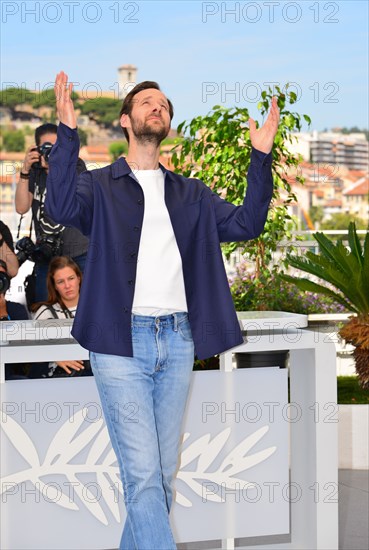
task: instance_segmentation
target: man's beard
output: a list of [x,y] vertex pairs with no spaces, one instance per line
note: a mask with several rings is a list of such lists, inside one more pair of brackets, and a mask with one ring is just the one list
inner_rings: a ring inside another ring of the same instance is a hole
[[163,125],[158,126],[160,127],[151,126],[147,122],[139,123],[131,119],[131,128],[134,135],[138,143],[145,144],[151,143],[157,146],[167,137],[170,127],[167,128]]

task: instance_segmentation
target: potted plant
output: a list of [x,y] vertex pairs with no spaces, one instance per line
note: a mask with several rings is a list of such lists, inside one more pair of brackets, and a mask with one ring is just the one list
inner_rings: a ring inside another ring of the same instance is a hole
[[[175,171],[179,171],[186,176],[200,179],[226,200],[237,205],[242,204],[247,186],[246,175],[250,164],[251,150],[251,143],[248,126],[250,115],[248,109],[237,107],[230,109],[216,105],[208,115],[196,117],[189,122],[182,122],[177,129],[178,133],[184,135],[183,140],[173,148],[171,159]],[[301,129],[302,117],[310,124],[310,117],[287,110],[286,105],[295,103],[297,99],[295,92],[288,92],[288,85],[285,85],[286,94],[277,86],[275,95],[280,109],[280,123],[272,151],[273,159],[272,167],[274,186],[273,197],[264,231],[258,238],[247,242],[227,243],[222,245],[222,250],[227,258],[237,249],[242,255],[246,254],[254,263],[257,277],[265,270],[280,240],[291,238],[292,220],[288,210],[289,205],[297,199],[291,189],[291,173],[294,181],[304,182],[302,177],[296,175],[302,156],[292,153],[287,147],[287,143],[295,139],[291,134]],[[267,114],[273,94],[270,88],[262,93],[258,108],[263,117]]]
[[238,265],[235,275],[229,278],[230,287],[234,303],[237,311],[283,311],[301,314],[326,313],[340,313],[346,311],[343,305],[339,304],[330,296],[326,296],[313,292],[306,292],[301,290],[292,282],[286,282],[283,277],[283,272],[275,265],[266,275],[265,273],[258,278],[252,272],[251,275],[245,262]]
[[321,232],[313,234],[320,247],[319,255],[307,250],[303,258],[290,254],[286,257],[288,264],[292,267],[314,276],[328,284],[328,286],[304,277],[299,277],[288,275],[281,275],[283,280],[294,284],[303,291],[312,291],[330,297],[354,314],[343,328],[339,330],[340,336],[355,347],[353,354],[355,361],[355,366],[359,381],[363,388],[369,388],[369,233],[367,231],[363,247],[356,231],[355,222],[350,222],[348,229],[348,247],[345,246],[341,237],[335,244]]
[[[183,134],[183,139],[173,150],[171,162],[175,169],[189,177],[195,177],[200,179],[226,200],[237,205],[242,204],[247,186],[246,176],[250,163],[252,149],[248,126],[249,112],[247,108],[235,107],[231,109],[216,105],[208,115],[196,117],[189,122],[184,122],[179,125],[177,130],[179,134]],[[275,95],[280,109],[280,122],[272,152],[273,158],[272,168],[274,184],[273,198],[263,233],[258,238],[247,242],[227,243],[222,245],[223,254],[228,258],[236,250],[244,257],[248,257],[255,267],[255,277],[258,279],[269,272],[268,266],[279,242],[284,239],[291,240],[293,221],[288,209],[289,205],[296,200],[291,188],[291,177],[288,172],[292,170],[294,180],[303,181],[296,173],[302,156],[290,152],[286,144],[293,141],[292,133],[301,129],[302,116],[309,125],[310,117],[287,110],[287,106],[295,103],[297,99],[295,92],[289,92],[286,84],[283,91],[278,87],[273,95],[271,88],[262,92],[258,108],[262,116],[266,115],[269,109],[272,96]]]
[[[247,263],[243,262],[237,267],[236,274],[229,279],[230,287],[234,303],[237,311],[281,311],[301,314],[341,312],[345,309],[330,296],[322,296],[312,292],[304,292],[300,290],[293,283],[283,280],[281,268],[275,265],[267,273],[264,269],[264,273],[257,278],[254,272],[250,274]],[[270,352],[256,352],[248,354],[236,354],[236,360],[239,367],[248,366],[268,366],[268,363],[281,367],[286,366],[288,357],[288,350],[273,352],[274,356],[270,357]]]

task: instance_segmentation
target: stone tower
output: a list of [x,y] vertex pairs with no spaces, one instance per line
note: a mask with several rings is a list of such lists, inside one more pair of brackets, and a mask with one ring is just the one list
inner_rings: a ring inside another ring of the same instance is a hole
[[118,91],[119,99],[124,99],[125,97],[134,86],[137,82],[137,67],[130,64],[119,66],[118,71]]

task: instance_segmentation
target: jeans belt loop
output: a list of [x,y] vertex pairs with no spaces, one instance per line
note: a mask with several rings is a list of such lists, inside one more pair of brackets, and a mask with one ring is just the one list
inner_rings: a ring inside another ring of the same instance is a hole
[[173,328],[174,332],[178,332],[178,322],[177,315],[178,314],[174,313],[173,312],[174,324]]

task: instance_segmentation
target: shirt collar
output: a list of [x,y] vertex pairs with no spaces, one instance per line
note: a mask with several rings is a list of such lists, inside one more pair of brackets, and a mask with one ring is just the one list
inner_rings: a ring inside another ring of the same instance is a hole
[[[111,165],[111,167],[112,175],[113,179],[117,179],[123,176],[129,175],[133,175],[134,177],[134,174],[125,159],[121,157]],[[165,175],[167,171],[165,167],[161,164],[159,162],[159,166]]]

